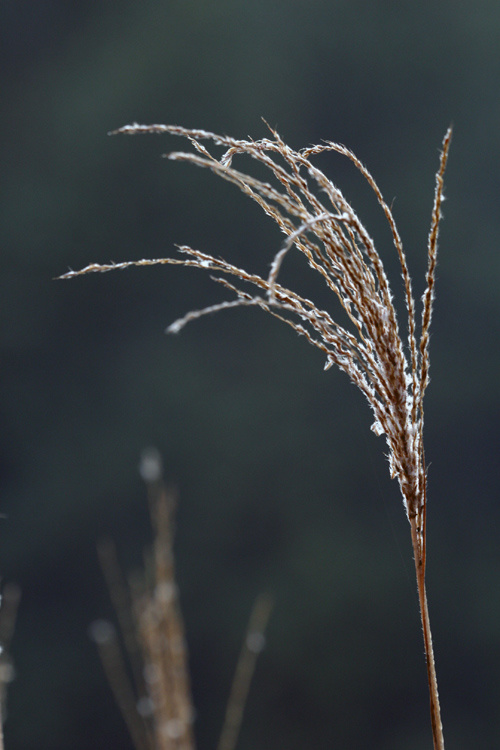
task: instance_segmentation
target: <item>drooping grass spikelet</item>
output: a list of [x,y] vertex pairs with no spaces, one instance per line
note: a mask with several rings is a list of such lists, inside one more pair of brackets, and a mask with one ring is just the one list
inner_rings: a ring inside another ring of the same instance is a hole
[[[79,271],[66,273],[62,278],[141,265],[176,264],[208,270],[212,278],[234,294],[234,299],[190,312],[169,326],[168,332],[179,332],[189,321],[234,306],[258,306],[287,323],[326,355],[326,368],[335,365],[346,373],[367,399],[374,415],[373,432],[386,437],[391,476],[398,479],[407,515],[411,525],[430,685],[435,748],[443,748],[432,648],[425,595],[425,534],[426,478],[423,438],[423,396],[429,380],[429,335],[435,279],[437,241],[443,195],[443,180],[451,137],[451,129],[445,136],[438,172],[428,245],[428,265],[420,333],[418,337],[411,280],[401,239],[393,215],[370,172],[347,147],[330,142],[297,151],[289,147],[272,127],[269,138],[240,140],[202,130],[192,130],[176,126],[131,124],[112,132],[121,134],[163,133],[187,138],[194,151],[167,153],[167,158],[206,168],[235,185],[258,204],[278,225],[287,238],[273,259],[267,278],[252,274],[224,260],[186,246],[178,247],[184,258],[145,260],[105,265],[93,264]],[[353,208],[333,182],[311,162],[311,157],[326,151],[336,152],[350,159],[371,188],[387,220],[402,274],[407,315],[406,326],[408,346],[406,351],[400,334],[390,287],[381,258],[370,235]],[[278,282],[282,264],[293,247],[300,251],[340,302],[351,324],[350,329],[338,323],[327,311]],[[250,157],[268,169],[274,182],[265,182],[235,168],[233,162],[242,156]],[[218,158],[203,144],[205,140],[224,150]],[[243,289],[228,281],[228,276],[244,283]]]
[[[451,133],[446,134],[437,183],[429,246],[429,261],[420,346],[417,351],[415,313],[410,277],[400,236],[391,212],[371,174],[349,149],[331,142],[297,151],[287,146],[273,129],[271,139],[239,140],[205,131],[160,125],[130,125],[113,132],[126,134],[163,133],[184,136],[194,145],[195,152],[175,152],[167,155],[169,159],[188,162],[207,168],[236,185],[259,204],[278,224],[288,239],[275,257],[267,280],[222,260],[185,246],[179,248],[188,258],[147,260],[105,265],[93,264],[79,271],[65,274],[65,278],[91,272],[162,263],[183,264],[234,276],[257,287],[257,293],[251,294],[236,289],[236,300],[217,304],[190,314],[169,326],[169,332],[177,332],[190,320],[221,309],[241,305],[257,305],[281,317],[327,354],[327,363],[336,365],[346,372],[367,398],[375,416],[374,432],[387,435],[392,475],[398,477],[408,514],[417,512],[422,488],[422,447],[419,439],[422,399],[428,378],[428,343],[443,176]],[[410,356],[407,360],[399,332],[389,284],[379,255],[369,234],[340,190],[310,161],[310,157],[325,151],[336,151],[350,159],[370,185],[387,218],[401,267],[408,315],[407,326]],[[297,247],[337,296],[354,326],[353,333],[333,320],[327,312],[278,283],[279,270],[292,245]],[[232,165],[234,157],[245,154],[265,165],[277,180],[278,188],[235,169]],[[218,160],[200,141],[208,140],[227,149]],[[312,190],[316,184],[322,199]]]

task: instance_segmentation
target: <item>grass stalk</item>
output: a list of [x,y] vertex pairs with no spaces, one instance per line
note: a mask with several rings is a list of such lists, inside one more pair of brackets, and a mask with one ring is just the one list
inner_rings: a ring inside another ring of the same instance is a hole
[[254,672],[257,658],[264,645],[264,634],[273,604],[271,597],[263,593],[257,599],[253,607],[245,639],[240,652],[227,706],[226,712],[217,750],[235,750],[240,732],[245,707],[251,682]]
[[[170,325],[167,331],[176,334],[189,322],[217,311],[243,306],[256,306],[286,323],[326,356],[325,370],[334,365],[345,373],[364,395],[374,415],[372,430],[378,436],[385,435],[391,478],[397,478],[410,525],[426,657],[434,750],[445,750],[425,585],[427,484],[423,437],[424,417],[423,400],[429,381],[429,334],[433,308],[438,233],[440,224],[444,177],[451,139],[451,128],[444,137],[439,165],[435,178],[434,200],[427,246],[427,270],[420,325],[416,317],[411,276],[395,219],[371,173],[347,147],[329,141],[297,151],[289,147],[272,127],[268,138],[243,140],[177,126],[132,124],[113,132],[125,134],[167,134],[188,139],[193,151],[168,153],[167,158],[199,166],[232,183],[253,200],[276,222],[287,239],[272,261],[268,277],[260,277],[223,259],[186,246],[178,247],[182,257],[104,264],[92,264],[79,271],[71,271],[60,278],[72,278],[89,273],[161,264],[181,265],[210,271],[211,278],[232,294],[233,298],[187,314]],[[369,185],[385,217],[400,266],[406,310],[406,337],[401,336],[389,281],[373,239],[342,192],[312,161],[313,156],[332,151],[349,159]],[[347,316],[348,326],[341,325],[324,309],[279,283],[279,273],[292,247],[299,251],[341,304]],[[234,160],[247,156],[269,169],[272,182],[265,182],[233,167]],[[203,142],[224,151],[217,157]]]
[[419,537],[419,531],[416,518],[411,518],[411,534],[416,576],[421,621],[423,633],[430,703],[430,713],[434,750],[444,750],[444,740],[437,680],[431,629],[425,583],[425,543],[423,549]]
[[14,667],[9,654],[9,649],[14,631],[21,595],[21,590],[16,584],[10,583],[5,586],[0,597],[0,750],[4,750],[4,736],[3,727],[6,716],[6,701],[8,685],[14,679],[15,673]]
[[[89,635],[96,643],[105,674],[136,750],[195,750],[196,745],[192,728],[195,713],[192,705],[187,651],[182,617],[178,601],[174,565],[173,536],[173,519],[176,503],[176,493],[163,482],[160,454],[155,449],[147,449],[142,455],[140,471],[147,487],[151,522],[154,538],[152,548],[145,553],[146,565],[143,573],[132,578],[129,587],[123,577],[113,541],[107,540],[98,545],[98,555],[118,622],[118,635],[110,622],[102,620],[92,622]],[[265,632],[273,604],[270,595],[262,594],[255,601],[237,664],[217,750],[235,750],[241,727],[245,707],[258,656],[265,644]],[[0,733],[0,750],[3,750],[3,738]]]

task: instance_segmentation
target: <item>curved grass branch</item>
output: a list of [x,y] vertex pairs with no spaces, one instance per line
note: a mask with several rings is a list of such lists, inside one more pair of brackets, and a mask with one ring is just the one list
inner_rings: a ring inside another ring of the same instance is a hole
[[[188,322],[220,310],[240,306],[257,306],[282,320],[326,355],[326,369],[333,365],[344,371],[366,397],[374,416],[373,432],[386,438],[391,477],[398,480],[411,530],[429,683],[434,750],[444,750],[444,745],[425,583],[426,537],[426,474],[423,441],[423,397],[429,381],[429,334],[434,293],[438,235],[443,197],[443,181],[451,138],[451,128],[445,136],[438,170],[427,251],[428,263],[419,336],[410,275],[402,242],[394,217],[371,173],[347,147],[330,142],[295,151],[270,127],[270,138],[240,140],[202,130],[192,130],[176,126],[131,124],[112,132],[126,134],[168,134],[187,138],[195,151],[167,153],[167,158],[206,168],[235,185],[258,204],[278,225],[287,238],[274,258],[267,278],[252,274],[223,260],[186,246],[178,247],[183,257],[86,266],[83,270],[67,272],[62,278],[145,265],[176,264],[203,269],[218,274],[211,277],[233,294],[234,298],[189,313],[169,326],[168,332],[178,333]],[[332,150],[350,159],[371,188],[385,216],[400,265],[406,306],[407,354],[400,334],[390,285],[381,258],[367,229],[337,186],[311,162],[311,157]],[[278,283],[283,262],[293,247],[303,254],[312,270],[318,273],[345,310],[353,330],[347,330],[316,304]],[[248,156],[269,170],[271,182],[259,180],[233,167],[233,160]],[[204,145],[203,140],[225,150],[218,158]],[[242,288],[227,281],[229,275],[243,284]]]

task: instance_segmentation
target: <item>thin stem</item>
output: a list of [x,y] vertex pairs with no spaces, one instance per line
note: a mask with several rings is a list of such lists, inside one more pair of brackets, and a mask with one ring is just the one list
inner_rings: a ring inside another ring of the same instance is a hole
[[[437,681],[432,640],[425,585],[425,544],[421,545],[422,534],[418,527],[419,521],[418,517],[410,518],[411,532],[418,592],[427,668],[428,684],[429,688],[431,721],[434,746],[434,750],[444,750],[444,741],[440,710]],[[422,532],[425,539],[425,528]]]
[[0,750],[4,750],[4,745],[3,724],[3,708],[2,703],[4,699],[5,695],[5,689],[4,686],[2,690],[2,694],[0,697]]
[[245,640],[239,657],[227,707],[223,726],[217,750],[235,750],[242,722],[244,710],[258,655],[264,643],[264,634],[273,604],[271,597],[262,593],[257,599],[252,610]]

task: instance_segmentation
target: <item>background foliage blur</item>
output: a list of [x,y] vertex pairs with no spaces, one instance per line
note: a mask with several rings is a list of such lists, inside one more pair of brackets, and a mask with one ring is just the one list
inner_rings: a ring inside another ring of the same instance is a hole
[[[107,131],[132,121],[174,123],[242,136],[264,136],[264,116],[294,148],[327,138],[345,143],[368,165],[394,209],[420,297],[439,143],[451,120],[455,129],[448,172],[426,415],[426,449],[430,465],[428,580],[445,734],[451,748],[500,746],[500,509],[498,503],[500,295],[499,137],[500,5],[490,0],[401,2],[364,0],[149,0],[115,3],[75,0],[4,0],[0,8],[1,144],[1,482],[0,573],[22,585],[23,595],[13,647],[17,677],[10,689],[6,741],[9,749],[131,748],[88,634],[89,622],[112,613],[95,554],[97,539],[110,534],[117,542],[125,569],[137,566],[149,534],[145,492],[137,471],[140,450],[154,444],[164,456],[167,480],[177,483],[181,498],[177,519],[177,568],[189,642],[199,750],[215,747],[238,651],[253,599],[263,590],[274,592],[275,607],[247,709],[240,749],[361,748],[419,750],[430,746],[425,670],[407,524],[396,484],[389,481],[382,441],[369,432],[370,414],[360,394],[334,368],[325,374],[319,354],[283,326],[257,311],[241,310],[195,323],[178,337],[164,337],[165,325],[188,310],[221,299],[221,290],[198,272],[164,267],[58,282],[53,277],[88,263],[171,255],[174,243],[186,243],[262,272],[283,240],[271,222],[236,189],[197,169],[160,160],[161,153],[184,145],[165,138],[106,138]],[[395,268],[390,238],[374,200],[350,164],[332,156],[318,161],[352,201],[374,235],[390,270]],[[290,254],[286,272],[304,284],[302,264]],[[392,273],[393,291],[401,292],[399,275]]]

